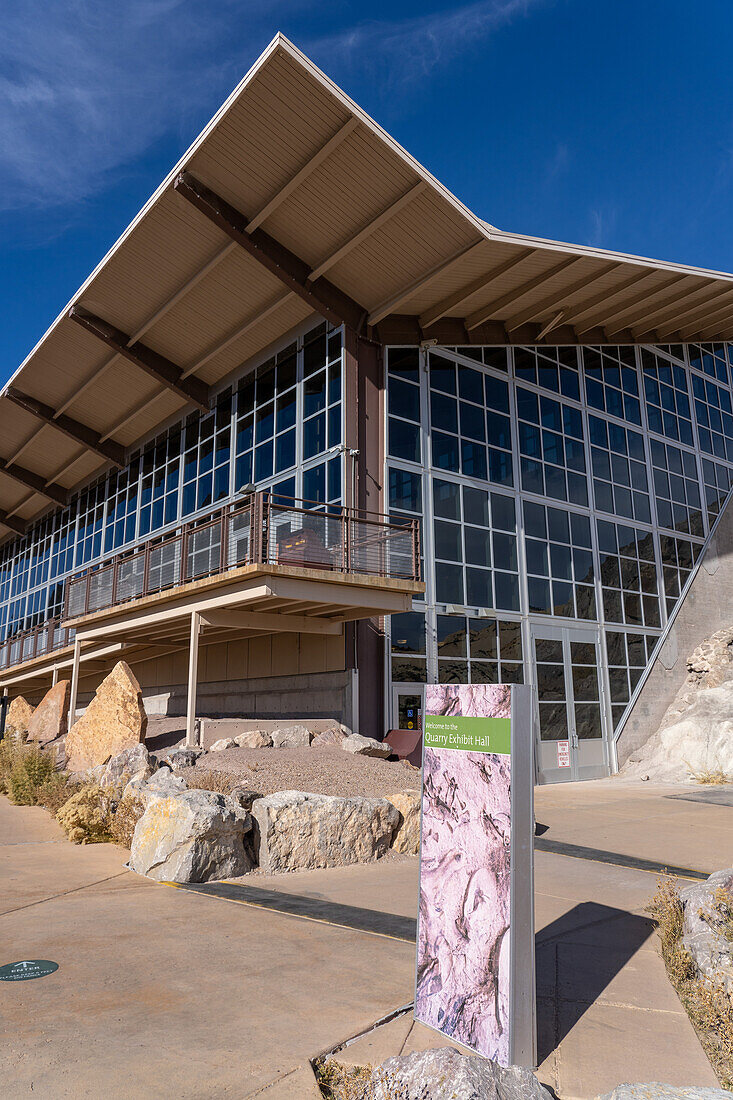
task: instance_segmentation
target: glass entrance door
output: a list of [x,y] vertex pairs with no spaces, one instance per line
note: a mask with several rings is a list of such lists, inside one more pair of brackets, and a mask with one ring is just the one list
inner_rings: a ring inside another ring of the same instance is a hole
[[391,728],[403,730],[422,730],[424,696],[424,685],[419,683],[398,683],[393,685],[392,694],[392,705]]
[[607,734],[608,720],[602,682],[600,640],[597,631],[580,628],[532,626],[532,634],[538,702],[538,730],[537,761],[539,783],[547,783],[599,778],[610,774]]

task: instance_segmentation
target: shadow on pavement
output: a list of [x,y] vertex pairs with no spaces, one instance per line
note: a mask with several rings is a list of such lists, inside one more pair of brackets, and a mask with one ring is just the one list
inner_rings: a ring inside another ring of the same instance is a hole
[[654,924],[650,919],[619,909],[592,902],[585,902],[578,905],[543,929],[536,938],[538,1058],[540,1064],[556,1049],[565,1037],[654,931]]

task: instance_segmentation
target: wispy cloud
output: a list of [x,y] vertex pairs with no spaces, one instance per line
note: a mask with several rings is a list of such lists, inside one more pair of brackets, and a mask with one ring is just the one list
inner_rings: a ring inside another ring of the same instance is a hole
[[487,37],[518,18],[525,16],[532,10],[547,4],[549,0],[478,0],[474,3],[450,7],[446,10],[395,21],[367,21],[314,42],[312,47],[318,56],[330,57],[339,68],[360,71],[367,69],[381,82],[382,89],[388,93],[397,87],[412,84],[441,66],[447,65],[469,50],[481,46]]
[[[192,113],[198,122],[204,121],[199,112],[212,106],[212,91],[220,99],[249,64],[253,51],[269,38],[253,1],[236,4],[221,0],[216,9],[187,0],[66,0],[50,4],[45,0],[26,0],[24,4],[6,6],[0,49],[0,146],[4,179],[0,210],[78,202],[98,190],[114,170],[131,162],[161,136],[188,125]],[[237,34],[223,47],[226,16],[237,24]]]
[[590,224],[585,242],[592,247],[605,248],[612,247],[611,243],[618,219],[618,214],[615,206],[609,205],[603,207],[597,207],[589,211],[589,220]]
[[[362,8],[328,0],[314,9],[303,0],[270,0],[265,9],[254,0],[124,0],[26,0],[21,4],[5,6],[0,44],[0,153],[3,175],[0,212],[76,206],[102,189],[112,178],[127,171],[155,143],[171,133],[187,141],[209,117],[279,26],[299,25],[289,32],[324,68],[352,88],[364,77],[379,80],[385,95],[451,63],[504,25],[553,0],[483,0],[417,17],[392,21],[347,23]],[[313,31],[314,23],[331,19],[340,27],[328,37]]]

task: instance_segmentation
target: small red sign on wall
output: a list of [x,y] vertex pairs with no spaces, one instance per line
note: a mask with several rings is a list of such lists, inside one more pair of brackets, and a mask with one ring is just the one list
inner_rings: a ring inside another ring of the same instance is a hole
[[570,767],[570,760],[569,741],[558,741],[557,745],[558,767]]

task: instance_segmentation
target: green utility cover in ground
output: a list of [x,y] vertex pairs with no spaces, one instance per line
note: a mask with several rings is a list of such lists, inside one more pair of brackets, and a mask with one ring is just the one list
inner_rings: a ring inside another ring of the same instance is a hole
[[0,967],[0,981],[24,981],[47,976],[58,970],[58,964],[48,960],[24,960]]
[[510,719],[505,718],[448,716],[425,715],[424,747],[437,748],[445,748],[465,751],[509,754],[511,749]]

